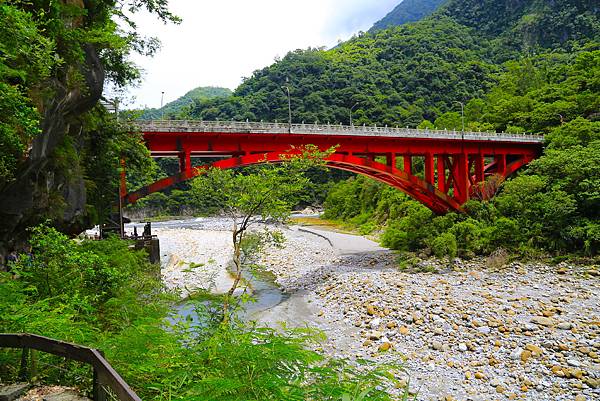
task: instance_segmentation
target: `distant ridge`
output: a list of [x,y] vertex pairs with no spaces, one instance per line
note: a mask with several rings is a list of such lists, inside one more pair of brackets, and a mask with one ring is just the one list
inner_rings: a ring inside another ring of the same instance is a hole
[[393,26],[397,26],[412,22],[418,21],[428,16],[438,9],[447,0],[404,0],[382,19],[374,24],[369,32],[373,33]]
[[139,119],[145,120],[158,119],[175,115],[180,113],[187,107],[192,105],[197,100],[205,100],[219,98],[225,98],[231,96],[232,92],[229,88],[213,87],[198,87],[188,92],[183,96],[172,102],[168,103],[161,108],[144,109]]

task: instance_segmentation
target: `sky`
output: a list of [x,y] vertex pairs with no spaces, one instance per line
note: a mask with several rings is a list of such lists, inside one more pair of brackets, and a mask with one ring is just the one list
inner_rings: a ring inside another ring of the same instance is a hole
[[158,37],[162,44],[161,49],[152,57],[133,56],[133,60],[144,71],[141,86],[129,90],[125,100],[125,107],[161,107],[161,92],[164,92],[164,104],[174,100],[197,86],[218,86],[234,89],[241,83],[243,78],[251,76],[254,71],[272,64],[276,58],[285,56],[288,51],[310,47],[333,47],[341,40],[346,40],[359,31],[365,31],[395,7],[401,0],[170,0],[170,10],[184,20],[178,25],[160,23],[154,16],[141,13],[134,18],[138,25],[138,31],[141,35]]

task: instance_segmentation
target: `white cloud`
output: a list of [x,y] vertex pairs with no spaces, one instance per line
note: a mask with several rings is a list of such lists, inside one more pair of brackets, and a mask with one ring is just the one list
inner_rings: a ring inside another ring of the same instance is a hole
[[234,89],[244,77],[250,76],[253,71],[271,64],[275,58],[284,56],[288,51],[306,47],[334,46],[339,39],[346,39],[360,30],[366,30],[393,8],[401,0],[223,0],[215,1],[193,0],[171,0],[171,10],[184,19],[180,25],[163,25],[152,16],[143,14],[135,17],[140,33],[147,36],[156,36],[162,41],[162,49],[152,58],[137,56],[133,59],[145,72],[142,85],[129,91],[135,98],[132,106],[160,107],[161,91],[165,92],[164,103],[174,100],[197,86],[220,86]]

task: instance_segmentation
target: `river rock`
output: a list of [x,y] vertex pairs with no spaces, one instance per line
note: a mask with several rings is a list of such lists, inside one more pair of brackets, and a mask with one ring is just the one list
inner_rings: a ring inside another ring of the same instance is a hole
[[531,321],[536,324],[547,327],[552,326],[554,325],[554,321],[552,318],[541,316],[537,316],[533,318],[532,317]]
[[559,329],[564,330],[569,330],[574,326],[571,323],[567,322],[562,322],[555,326]]
[[434,350],[441,351],[443,348],[443,344],[439,341],[433,341],[431,345],[431,346]]
[[392,348],[392,344],[389,342],[383,342],[379,347],[379,351],[381,352],[385,352]]

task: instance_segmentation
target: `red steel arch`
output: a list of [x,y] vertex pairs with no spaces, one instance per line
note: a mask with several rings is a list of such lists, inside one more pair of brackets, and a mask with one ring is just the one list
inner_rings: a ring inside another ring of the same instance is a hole
[[[209,166],[225,169],[235,168],[269,162],[280,162],[282,155],[292,149],[311,144],[325,150],[335,146],[336,151],[325,160],[329,167],[365,175],[401,190],[439,214],[453,210],[460,211],[461,205],[471,198],[488,176],[496,175],[501,181],[541,154],[543,137],[534,136],[519,136],[504,134],[460,133],[441,131],[423,131],[385,128],[297,125],[265,124],[261,123],[156,122],[139,125],[152,157],[180,157],[180,173],[158,181],[130,194],[122,187],[123,204],[131,204],[149,194],[163,190],[175,184],[203,174],[208,166],[201,168],[191,168],[191,157],[225,157]],[[494,194],[479,190],[479,196],[488,197]]]

